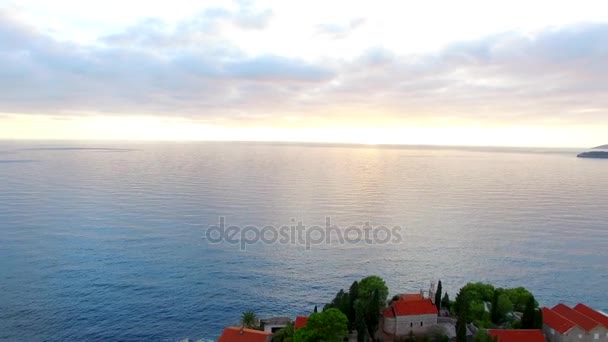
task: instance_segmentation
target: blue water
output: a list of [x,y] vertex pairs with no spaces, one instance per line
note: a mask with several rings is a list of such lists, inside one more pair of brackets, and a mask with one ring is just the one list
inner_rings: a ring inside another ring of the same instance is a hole
[[[236,323],[242,311],[253,309],[259,316],[303,314],[329,301],[339,289],[368,274],[378,274],[387,280],[391,294],[427,288],[430,281],[440,279],[452,298],[460,286],[470,281],[488,281],[500,286],[524,286],[533,291],[542,305],[585,303],[608,312],[608,166],[608,160],[576,159],[573,151],[511,149],[374,148],[370,147],[226,143],[62,143],[4,142],[0,144],[0,340],[18,341],[97,340],[121,340],[176,341],[184,338],[215,340],[225,326]],[[323,224],[326,216],[341,227],[370,223],[403,227],[403,241],[395,244],[322,244],[307,250],[301,245],[255,244],[242,251],[232,244],[211,244],[205,237],[206,228],[223,215],[230,225],[289,225],[291,217],[309,224]]]

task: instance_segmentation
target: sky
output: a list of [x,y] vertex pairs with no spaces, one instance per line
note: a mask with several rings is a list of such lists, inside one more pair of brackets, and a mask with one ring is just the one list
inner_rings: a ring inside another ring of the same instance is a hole
[[278,0],[200,1],[184,0],[160,1],[0,0],[0,139],[157,140],[237,140],[335,142],[374,144],[412,144],[574,147],[588,147],[608,143],[608,5],[607,1],[491,1],[487,0],[427,1],[294,1]]

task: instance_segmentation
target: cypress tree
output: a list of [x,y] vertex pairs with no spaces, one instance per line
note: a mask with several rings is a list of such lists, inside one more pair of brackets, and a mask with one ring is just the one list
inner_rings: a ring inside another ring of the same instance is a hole
[[439,312],[441,308],[442,290],[442,284],[440,279],[438,282],[437,289],[435,295],[435,304],[437,308],[437,309]]

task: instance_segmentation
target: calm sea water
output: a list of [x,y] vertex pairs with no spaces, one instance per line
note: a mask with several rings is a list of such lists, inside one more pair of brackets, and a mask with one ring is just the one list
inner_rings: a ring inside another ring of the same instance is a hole
[[[429,281],[441,279],[452,299],[460,286],[470,281],[488,281],[500,286],[524,286],[531,289],[543,305],[584,303],[608,312],[608,160],[577,159],[572,151],[494,150],[281,145],[230,143],[87,143],[6,143],[0,143],[0,340],[31,341],[82,340],[121,340],[176,341],[184,338],[215,340],[225,326],[237,322],[242,311],[253,309],[259,316],[303,314],[325,303],[341,288],[366,275],[377,274],[387,280],[391,294],[428,288]],[[211,244],[205,238],[206,228],[223,215],[229,224],[265,226],[289,224],[291,217],[309,224],[323,224],[326,216],[343,227],[365,223],[402,226],[403,241],[396,244],[333,244],[314,246],[308,251],[302,245],[256,244],[243,251],[231,244]]]

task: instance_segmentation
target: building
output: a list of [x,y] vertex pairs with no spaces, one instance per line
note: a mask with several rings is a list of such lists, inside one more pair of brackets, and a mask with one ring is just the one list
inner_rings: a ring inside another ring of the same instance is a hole
[[401,336],[408,335],[412,332],[417,335],[426,333],[429,327],[437,325],[437,321],[438,311],[434,303],[434,292],[431,287],[428,298],[425,298],[423,293],[417,294],[405,294],[400,296],[397,300],[393,301],[387,309],[383,313],[383,329],[385,333],[395,336]]
[[271,342],[272,338],[272,334],[268,332],[238,327],[226,327],[223,332],[218,341],[219,342]]
[[541,329],[517,329],[513,330],[499,329],[489,329],[488,333],[492,338],[496,338],[497,342],[545,342],[545,338]]
[[307,324],[308,316],[297,316],[294,325],[294,329],[297,329],[305,327]]
[[260,320],[260,324],[263,330],[266,332],[274,333],[286,326],[287,324],[291,323],[291,318],[287,317],[271,317],[273,318],[269,318]]
[[[577,305],[578,310],[569,307],[563,304],[559,304],[551,308],[542,308],[543,318],[543,330],[548,341],[553,342],[567,342],[571,341],[584,342],[608,342],[608,328],[603,324],[607,323],[602,317],[603,315],[587,306],[582,304]],[[604,322],[602,323],[598,322],[594,317]]]

